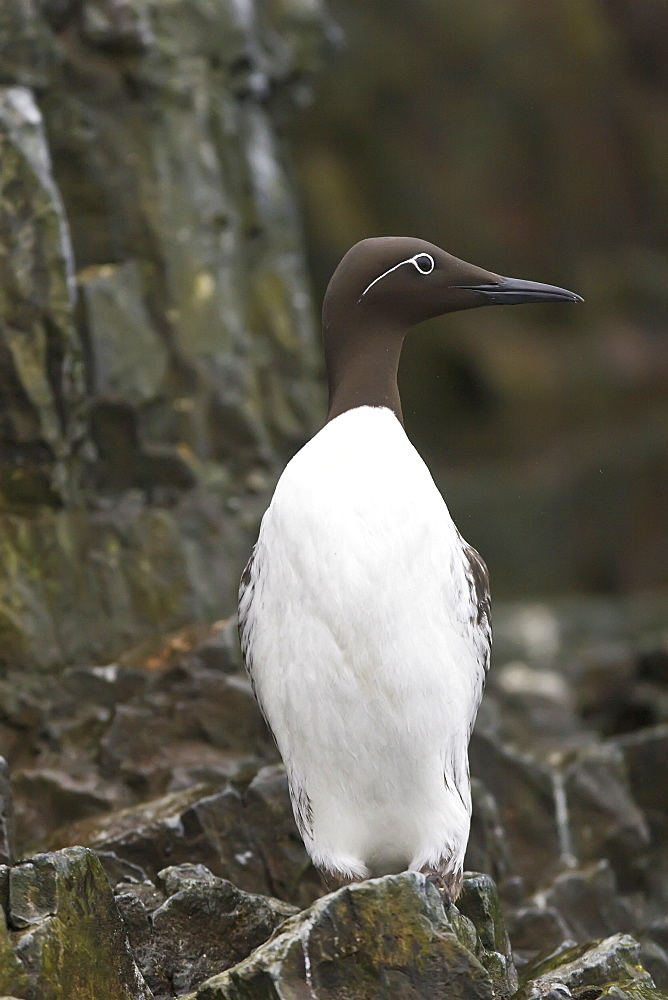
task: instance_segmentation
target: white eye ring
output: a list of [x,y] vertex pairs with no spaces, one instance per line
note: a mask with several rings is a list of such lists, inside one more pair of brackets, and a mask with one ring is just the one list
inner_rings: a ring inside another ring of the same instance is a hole
[[[421,275],[428,275],[435,269],[435,262],[432,256],[426,252],[421,252],[411,257],[398,263],[376,278],[367,286],[360,297],[359,302],[374,285],[383,278],[405,264],[412,264]],[[428,262],[425,270],[418,261],[425,259]]]
[[[425,252],[415,255],[410,261],[422,275],[430,274],[434,270],[435,262],[433,258],[430,254]],[[426,269],[423,269],[419,262],[420,260],[426,258],[427,262]]]

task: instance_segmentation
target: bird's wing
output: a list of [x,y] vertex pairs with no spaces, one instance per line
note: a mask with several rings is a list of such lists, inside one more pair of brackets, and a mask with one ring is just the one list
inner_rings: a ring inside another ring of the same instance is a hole
[[488,569],[480,554],[470,545],[463,543],[463,555],[465,567],[465,576],[469,587],[470,597],[470,617],[469,622],[475,632],[475,640],[481,655],[481,664],[486,675],[489,669],[492,639],[491,599]]
[[257,545],[255,545],[241,576],[238,597],[238,629],[243,661],[256,700],[268,727],[271,731],[262,703],[259,697],[253,670],[252,641],[253,621],[251,609],[255,588],[257,584],[257,567],[255,558],[257,550]]
[[[254,617],[252,611],[252,606],[255,589],[258,584],[258,567],[256,557],[258,547],[256,543],[242,574],[239,589],[238,614],[238,629],[244,665],[257,703],[269,731],[278,748],[278,742],[271,726],[260,695],[254,672],[252,647]],[[284,758],[293,810],[296,822],[301,835],[307,841],[312,840],[313,814],[311,803],[291,761]]]

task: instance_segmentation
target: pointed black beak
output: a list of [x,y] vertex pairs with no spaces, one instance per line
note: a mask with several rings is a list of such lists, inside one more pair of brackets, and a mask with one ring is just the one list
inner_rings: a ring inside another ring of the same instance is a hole
[[583,298],[575,293],[566,289],[547,284],[514,278],[500,277],[499,282],[476,285],[459,286],[480,295],[485,300],[478,303],[482,305],[489,304],[518,304],[534,302],[584,302]]

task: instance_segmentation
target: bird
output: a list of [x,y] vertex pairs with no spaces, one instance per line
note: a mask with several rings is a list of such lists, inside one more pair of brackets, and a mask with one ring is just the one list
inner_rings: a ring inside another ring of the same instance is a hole
[[584,301],[577,294],[556,286],[505,277],[462,261],[425,240],[405,237],[374,237],[355,244],[343,257],[329,283],[323,300],[323,341],[329,400],[325,424],[289,461],[275,488],[239,587],[239,633],[244,662],[253,691],[284,762],[294,817],[308,853],[329,887],[409,870],[421,872],[452,902],[459,894],[472,814],[468,748],[491,657],[491,610],[488,571],[482,557],[462,538],[428,469],[404,430],[397,375],[404,338],[414,325],[440,314],[494,304]]

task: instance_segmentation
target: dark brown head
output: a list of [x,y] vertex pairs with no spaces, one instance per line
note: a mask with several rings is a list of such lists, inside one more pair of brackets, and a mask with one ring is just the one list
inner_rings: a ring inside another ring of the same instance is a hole
[[495,304],[503,305],[547,301],[583,301],[576,293],[555,286],[501,276],[465,262],[423,240],[401,237],[384,237],[364,240],[352,247],[341,261],[328,285],[323,306],[323,332],[330,391],[330,418],[356,405],[388,405],[401,417],[396,386],[396,369],[404,335],[410,327],[424,320],[453,311]]
[[353,316],[359,321],[375,322],[379,317],[409,327],[426,319],[452,311],[493,304],[514,304],[543,301],[582,301],[581,297],[572,292],[550,285],[504,277],[458,259],[430,243],[419,239],[400,237],[383,237],[363,240],[352,247],[343,258],[329,283],[324,300],[323,324],[326,331],[330,321],[335,323]]

